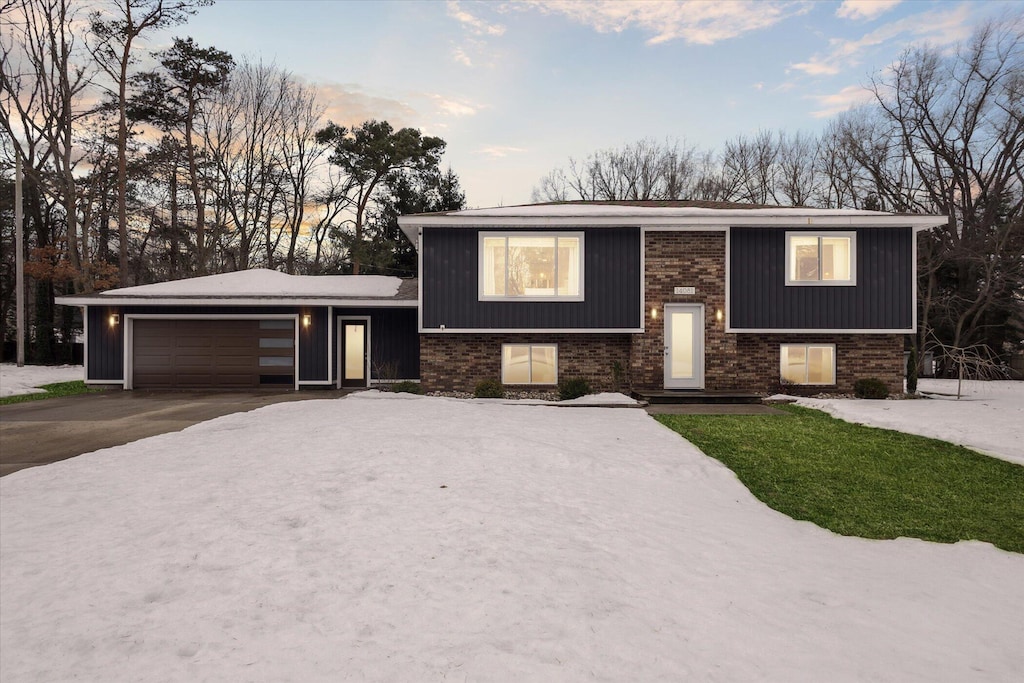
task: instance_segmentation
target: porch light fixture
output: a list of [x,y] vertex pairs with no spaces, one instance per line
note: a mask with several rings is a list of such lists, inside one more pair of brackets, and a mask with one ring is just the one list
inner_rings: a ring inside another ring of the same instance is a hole
[[723,320],[723,313],[722,309],[717,309],[715,315],[717,321],[720,322]]
[[656,307],[652,307],[651,310],[650,314],[652,319],[657,319],[658,315],[658,311]]
[[116,327],[119,323],[120,319],[120,315],[116,313],[109,315],[108,319],[108,323],[110,327]]
[[302,324],[304,328],[309,328],[311,324],[311,314],[304,314],[302,317]]

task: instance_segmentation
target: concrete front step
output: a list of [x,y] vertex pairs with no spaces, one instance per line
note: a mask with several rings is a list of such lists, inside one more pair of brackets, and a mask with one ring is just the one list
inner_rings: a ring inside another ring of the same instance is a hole
[[634,391],[632,396],[651,405],[658,404],[757,404],[762,403],[762,396],[758,394],[739,392],[726,392],[691,390],[662,390],[658,391]]

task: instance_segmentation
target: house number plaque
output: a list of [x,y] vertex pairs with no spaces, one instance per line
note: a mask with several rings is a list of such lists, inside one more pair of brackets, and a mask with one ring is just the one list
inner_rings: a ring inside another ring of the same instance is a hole
[[674,294],[679,295],[694,295],[696,292],[696,288],[691,286],[687,286],[683,287],[674,287]]

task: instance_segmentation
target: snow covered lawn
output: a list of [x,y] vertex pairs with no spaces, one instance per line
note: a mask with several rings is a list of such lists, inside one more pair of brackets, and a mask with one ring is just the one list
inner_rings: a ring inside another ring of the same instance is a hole
[[6,364],[0,364],[0,397],[34,393],[42,393],[46,390],[36,388],[43,385],[84,379],[84,373],[83,366],[78,365],[50,366],[26,365],[20,368],[15,364]]
[[1024,381],[965,381],[962,399],[956,400],[957,380],[933,379],[919,379],[918,392],[939,392],[926,400],[875,401],[871,400],[800,398],[798,404],[823,410],[843,420],[935,438],[971,448],[980,452],[1024,465]]
[[1024,678],[1021,615],[1024,611],[1024,557],[975,542],[941,545],[906,539],[879,542],[840,536],[776,513],[754,499],[729,470],[638,410],[499,405],[369,392],[338,400],[281,404],[4,477],[0,487],[0,680],[425,680],[1006,681]]

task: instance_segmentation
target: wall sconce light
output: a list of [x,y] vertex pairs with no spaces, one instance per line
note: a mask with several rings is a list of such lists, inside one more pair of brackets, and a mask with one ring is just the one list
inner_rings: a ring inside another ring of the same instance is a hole
[[120,320],[120,315],[116,313],[109,315],[108,319],[108,323],[110,327],[115,327],[119,324]]
[[302,317],[302,324],[304,328],[310,327],[311,323],[311,314],[304,314]]
[[651,310],[650,314],[652,319],[657,319],[658,317],[658,311],[656,307],[652,307]]
[[723,313],[722,309],[717,309],[715,315],[717,321],[720,322],[723,320]]

